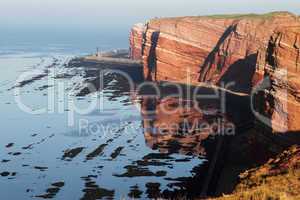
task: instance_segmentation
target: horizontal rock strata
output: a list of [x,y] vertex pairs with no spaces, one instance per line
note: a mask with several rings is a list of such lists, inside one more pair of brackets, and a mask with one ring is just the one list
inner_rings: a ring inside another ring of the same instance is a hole
[[[188,84],[196,84],[207,82],[226,88],[231,91],[250,95],[254,88],[259,90],[255,98],[257,114],[265,117],[262,123],[269,124],[277,132],[300,131],[299,113],[300,107],[298,92],[300,87],[298,78],[300,65],[300,20],[298,16],[285,12],[276,12],[262,15],[241,15],[194,17],[164,18],[151,20],[144,25],[138,24],[133,27],[130,37],[131,57],[135,59],[142,59],[144,66],[144,75],[147,80],[178,82]],[[262,82],[265,78],[269,80],[268,86],[264,88]]]

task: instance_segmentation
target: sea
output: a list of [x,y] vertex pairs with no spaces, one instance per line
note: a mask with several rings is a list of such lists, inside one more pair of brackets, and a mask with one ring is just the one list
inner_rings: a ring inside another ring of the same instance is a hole
[[128,29],[118,34],[108,33],[104,37],[102,32],[88,34],[68,33],[59,35],[43,36],[41,31],[37,35],[33,31],[15,35],[12,32],[1,38],[0,53],[0,168],[0,199],[7,199],[118,199],[138,199],[157,198],[175,193],[184,195],[187,185],[191,185],[196,168],[206,162],[205,154],[200,155],[189,151],[169,151],[158,148],[155,144],[160,142],[159,137],[145,137],[145,121],[140,100],[136,98],[134,92],[124,87],[125,83],[116,76],[109,76],[105,78],[106,84],[103,88],[83,96],[78,95],[79,91],[84,87],[84,83],[96,77],[97,69],[87,69],[82,65],[70,66],[69,62],[75,58],[95,53],[97,47],[101,51],[128,48]]

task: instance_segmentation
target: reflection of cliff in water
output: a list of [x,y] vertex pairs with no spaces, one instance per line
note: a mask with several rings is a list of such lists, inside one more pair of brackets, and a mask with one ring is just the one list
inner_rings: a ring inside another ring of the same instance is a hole
[[[225,135],[232,136],[244,126],[251,124],[252,116],[250,110],[248,97],[239,97],[228,94],[222,95],[222,92],[206,88],[198,88],[190,87],[180,85],[184,92],[181,97],[178,97],[178,93],[170,88],[159,86],[160,90],[160,97],[156,96],[150,87],[144,91],[140,91],[141,112],[143,120],[145,139],[149,147],[160,150],[161,152],[189,154],[198,155],[205,155],[205,148],[201,145],[203,140],[214,138],[218,135]],[[192,94],[198,89],[197,97],[194,99]]]
[[[184,188],[184,192],[191,196],[206,195],[214,192],[219,173],[226,156],[226,146],[230,141],[234,134],[239,134],[245,129],[251,127],[253,117],[250,111],[249,97],[243,97],[225,93],[207,88],[199,88],[180,85],[180,88],[185,92],[178,98],[178,92],[174,89],[159,85],[159,95],[155,95],[155,91],[148,87],[143,90],[138,91],[140,100],[141,112],[143,119],[144,135],[147,146],[162,153],[167,154],[179,153],[179,154],[199,156],[206,159],[208,161],[194,168],[194,176],[190,177],[182,177],[178,178],[177,183],[180,188]],[[196,99],[191,94],[198,94]],[[178,195],[176,192],[168,195]]]
[[[152,98],[146,98],[142,100],[142,106],[143,124],[145,132],[145,139],[148,146],[154,149],[158,149],[164,153],[177,153],[197,155],[205,155],[205,148],[201,145],[203,140],[207,139],[215,133],[223,131],[218,129],[229,128],[229,122],[226,117],[213,108],[209,108],[202,112],[196,106],[197,102],[192,102],[185,100],[173,98],[167,98],[160,100]],[[234,132],[234,126],[230,131]]]

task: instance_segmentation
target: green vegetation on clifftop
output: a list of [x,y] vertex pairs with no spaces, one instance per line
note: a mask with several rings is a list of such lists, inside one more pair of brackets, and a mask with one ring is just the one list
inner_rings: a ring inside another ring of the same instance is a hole
[[245,18],[253,19],[257,18],[258,19],[267,19],[278,16],[286,15],[297,16],[293,14],[293,13],[285,11],[276,11],[278,12],[273,12],[262,14],[248,13],[250,14],[227,14],[213,15],[201,16],[203,17],[219,19],[247,19]]

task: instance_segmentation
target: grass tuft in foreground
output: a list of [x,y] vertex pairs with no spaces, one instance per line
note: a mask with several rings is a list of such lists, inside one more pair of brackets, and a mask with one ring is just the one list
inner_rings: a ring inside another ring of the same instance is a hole
[[225,195],[222,197],[216,199],[221,200],[300,200],[300,146],[294,146],[284,152],[274,159],[269,160],[266,164],[262,166],[245,172],[240,175],[240,182],[232,195]]

